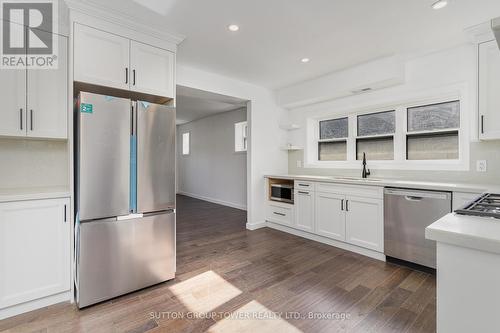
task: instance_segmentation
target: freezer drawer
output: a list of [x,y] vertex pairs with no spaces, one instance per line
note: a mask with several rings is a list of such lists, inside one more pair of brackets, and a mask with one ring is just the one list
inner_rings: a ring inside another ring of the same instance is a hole
[[76,133],[77,151],[77,207],[81,221],[125,215],[129,214],[130,188],[130,155],[131,109],[130,100],[82,92],[80,96],[78,107],[76,111],[77,127]]
[[175,208],[175,138],[176,134],[175,116],[176,118],[175,109],[165,106],[138,101],[136,104],[137,122],[136,130],[137,140],[137,212],[142,213]]
[[417,190],[395,189],[387,188],[384,192],[384,251],[386,255],[392,257],[415,263],[429,267],[436,268],[436,247],[435,242],[425,238],[425,228],[445,215],[451,212],[451,193],[447,192],[423,191]]
[[139,218],[117,221],[95,221],[79,224],[79,240],[77,248],[77,303],[80,308],[168,280],[174,278],[175,272],[175,214],[172,210],[153,214]]

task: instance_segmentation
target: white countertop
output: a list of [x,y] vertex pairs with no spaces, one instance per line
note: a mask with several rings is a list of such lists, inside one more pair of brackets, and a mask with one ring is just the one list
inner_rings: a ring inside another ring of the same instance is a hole
[[364,179],[361,178],[352,180],[348,179],[341,179],[345,177],[337,176],[324,176],[302,175],[266,175],[265,178],[272,178],[298,180],[309,181],[330,182],[334,183],[370,186],[387,187],[395,187],[419,189],[431,190],[452,191],[472,193],[495,192],[500,192],[500,185],[477,184],[461,183],[432,182],[422,181],[418,181],[382,178],[378,179],[376,177]]
[[481,217],[460,215],[455,213],[450,213],[427,227],[425,232],[426,238],[439,242],[495,253],[500,253],[500,219]]
[[70,197],[71,193],[68,187],[60,186],[62,187],[40,187],[32,188],[10,189],[0,189],[0,202],[20,201],[31,200],[45,199],[58,198]]

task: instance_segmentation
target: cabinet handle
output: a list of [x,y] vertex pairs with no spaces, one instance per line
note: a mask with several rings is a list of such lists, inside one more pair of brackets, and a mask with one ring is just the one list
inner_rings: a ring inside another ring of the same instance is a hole
[[346,210],[348,213],[349,209],[349,205],[348,207],[349,200],[346,200]]
[[341,199],[341,209],[343,212],[344,208],[344,199]]
[[299,194],[304,194],[309,195],[309,192],[302,191],[298,191]]
[[305,187],[309,187],[309,184],[297,184],[300,186]]
[[137,70],[133,69],[133,83],[134,87],[136,83],[136,71]]
[[484,115],[481,115],[481,133],[484,134]]
[[284,216],[285,216],[287,215],[283,213],[273,212],[275,215]]
[[33,111],[34,110],[30,109],[30,130],[33,131]]
[[67,222],[67,206],[65,203],[64,208],[64,222]]
[[19,112],[20,116],[20,130],[23,130],[23,108],[20,108]]
[[128,84],[128,75],[129,77],[128,72],[128,67],[126,67],[125,70],[125,74],[126,80],[125,78],[125,83]]

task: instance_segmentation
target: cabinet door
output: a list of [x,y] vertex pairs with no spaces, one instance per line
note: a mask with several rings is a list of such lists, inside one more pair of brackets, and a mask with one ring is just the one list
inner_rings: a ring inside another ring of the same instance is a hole
[[70,289],[70,237],[69,199],[52,199],[18,202],[0,203],[0,308],[2,308],[56,294]]
[[22,69],[0,69],[0,99],[1,103],[0,116],[0,135],[11,136],[26,136],[26,70]]
[[294,199],[295,205],[295,224],[296,228],[306,231],[314,232],[314,193],[310,191],[296,190]]
[[500,51],[496,41],[490,41],[479,45],[479,129],[479,137],[482,139],[500,139],[500,55]]
[[378,199],[364,198],[348,196],[346,203],[346,241],[354,245],[370,249],[381,252],[383,252],[383,201]]
[[129,89],[129,39],[79,24],[75,24],[74,39],[74,80],[103,86],[124,89]]
[[344,241],[345,239],[345,213],[343,209],[343,205],[346,198],[342,195],[326,193],[316,193],[315,200],[315,229],[317,234],[334,239]]
[[175,58],[172,52],[134,41],[131,41],[131,47],[130,51],[131,57],[131,90],[144,93],[167,97],[174,98],[174,66]]
[[28,137],[49,138],[63,139],[67,138],[67,116],[68,110],[67,89],[68,85],[67,68],[67,38],[62,36],[58,36],[58,47],[59,51],[58,60],[58,68],[49,70],[28,70],[27,75],[28,80],[27,99],[27,121]]

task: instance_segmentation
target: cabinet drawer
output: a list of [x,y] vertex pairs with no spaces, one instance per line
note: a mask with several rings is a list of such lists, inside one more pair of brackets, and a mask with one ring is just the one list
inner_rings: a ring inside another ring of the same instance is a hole
[[277,223],[282,224],[288,226],[292,226],[293,224],[293,206],[287,207],[284,205],[269,204],[268,209],[267,219],[268,221]]
[[295,180],[294,185],[294,189],[299,190],[305,190],[314,191],[315,189],[315,183],[313,182],[303,181]]

